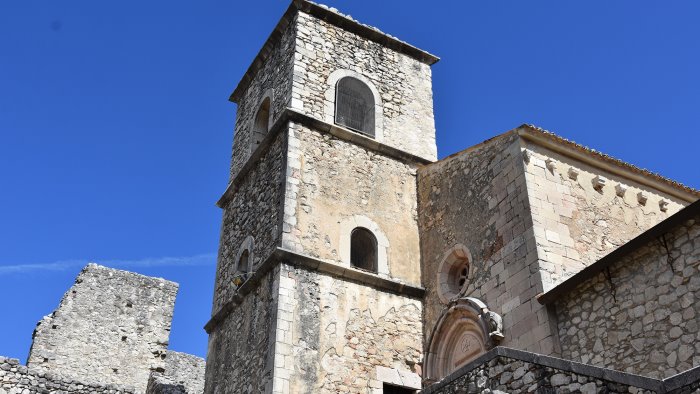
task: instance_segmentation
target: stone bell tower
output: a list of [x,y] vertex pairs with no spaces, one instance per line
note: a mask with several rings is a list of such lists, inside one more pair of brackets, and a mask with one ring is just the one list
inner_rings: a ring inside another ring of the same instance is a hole
[[238,105],[230,182],[218,205],[224,210],[211,321],[205,327],[209,335],[206,393],[231,392],[410,392],[420,387],[423,340],[421,319],[423,314],[416,186],[417,166],[436,160],[436,151],[430,66],[439,58],[327,8],[304,0],[293,1],[230,97]]

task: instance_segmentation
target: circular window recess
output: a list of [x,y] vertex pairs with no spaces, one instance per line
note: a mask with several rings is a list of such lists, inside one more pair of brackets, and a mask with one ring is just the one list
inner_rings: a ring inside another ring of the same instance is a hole
[[458,245],[448,251],[439,266],[437,277],[437,284],[438,296],[443,303],[446,303],[462,294],[469,284],[473,274],[473,266],[471,263],[471,255],[468,249],[462,245]]

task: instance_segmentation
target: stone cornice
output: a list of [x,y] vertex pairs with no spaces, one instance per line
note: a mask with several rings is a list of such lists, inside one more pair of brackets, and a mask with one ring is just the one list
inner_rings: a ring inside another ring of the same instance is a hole
[[284,31],[299,11],[304,12],[364,38],[378,43],[397,52],[404,54],[424,63],[431,65],[439,61],[438,57],[409,44],[383,32],[376,28],[361,23],[334,10],[306,0],[293,0],[289,7],[273,30],[261,49],[230,96],[229,100],[238,103],[243,93],[247,89],[254,77],[262,66],[275,45],[279,42]]
[[279,117],[266,136],[228,185],[225,191],[215,205],[223,209],[232,196],[235,189],[242,181],[246,175],[255,165],[262,154],[267,150],[277,134],[281,132],[290,121],[304,125],[320,132],[330,134],[339,139],[350,142],[379,154],[404,162],[419,164],[426,164],[432,161],[390,146],[340,126],[332,124],[300,112],[291,108],[286,108]]
[[208,334],[241,304],[247,294],[256,289],[260,282],[266,274],[279,264],[286,264],[306,269],[374,288],[378,290],[417,299],[422,299],[426,291],[421,287],[378,276],[373,273],[341,265],[283,248],[277,247],[273,253],[263,262],[246,282],[241,285],[231,299],[227,302],[214,314],[204,327]]
[[543,147],[560,154],[582,162],[591,166],[633,181],[637,183],[665,193],[687,202],[692,203],[700,198],[700,191],[691,188],[655,173],[644,169],[576,143],[553,133],[532,125],[525,124],[514,130],[520,137],[527,141]]

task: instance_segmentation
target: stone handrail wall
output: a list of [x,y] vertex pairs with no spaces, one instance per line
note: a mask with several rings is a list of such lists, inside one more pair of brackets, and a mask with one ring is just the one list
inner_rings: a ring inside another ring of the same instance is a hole
[[665,380],[655,379],[537,354],[504,347],[496,347],[438,382],[422,390],[421,394],[492,393],[503,392],[543,392],[547,393],[564,392],[596,393],[600,392],[615,393],[671,393],[676,394],[697,393],[700,386],[700,366]]
[[135,393],[134,389],[130,387],[124,387],[111,384],[87,384],[34,368],[28,367],[20,364],[18,359],[7,358],[0,356],[0,394],[39,393],[58,392],[74,394],[93,393],[100,394]]

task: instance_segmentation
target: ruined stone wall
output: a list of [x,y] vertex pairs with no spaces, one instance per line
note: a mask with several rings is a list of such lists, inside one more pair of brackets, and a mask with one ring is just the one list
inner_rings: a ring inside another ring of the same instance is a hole
[[295,40],[295,23],[292,22],[285,27],[280,38],[269,50],[268,56],[261,67],[252,77],[251,81],[238,102],[236,117],[231,166],[231,178],[235,177],[252,153],[251,144],[252,146],[251,136],[256,115],[263,100],[266,96],[271,95],[270,121],[269,126],[271,127],[286,107],[290,106],[293,79],[292,75]]
[[562,347],[562,357],[573,360],[654,377],[667,377],[700,364],[700,216],[664,235],[668,252],[661,237],[609,266],[610,280],[602,273],[582,284],[556,302],[560,338]]
[[440,315],[446,311],[446,304],[437,296],[442,285],[437,277],[442,263],[454,247],[460,244],[469,250],[471,267],[467,286],[461,294],[482,299],[491,310],[502,315],[504,338],[501,345],[547,354],[554,352],[555,342],[553,336],[555,329],[550,324],[546,311],[533,297],[543,290],[537,276],[537,258],[527,197],[524,171],[518,136],[513,133],[508,133],[420,169],[418,173],[419,217],[421,241],[423,284],[426,289],[425,306],[425,337],[429,337]]
[[222,392],[247,393],[269,392],[272,386],[272,367],[275,323],[277,318],[277,301],[279,268],[267,273],[253,291],[245,296],[240,304],[235,307],[230,314],[209,333],[204,392],[209,394]]
[[301,253],[333,261],[349,266],[349,245],[351,231],[356,227],[365,227],[374,232],[379,242],[380,254],[386,251],[385,268],[380,262],[379,275],[420,286],[419,244],[416,191],[416,167],[377,153],[354,144],[313,130],[300,124],[293,124],[290,128],[289,151],[283,246]]
[[90,263],[80,273],[71,289],[65,294],[58,307],[52,314],[43,318],[36,327],[27,365],[35,370],[48,371],[84,383],[116,384],[135,387],[138,392],[145,391],[150,372],[164,368],[174,304],[178,285],[166,280],[108,268]]
[[175,383],[166,377],[161,374],[156,372],[151,374],[150,376],[145,394],[188,394],[183,384]]
[[237,266],[236,256],[247,237],[252,236],[254,240],[254,246],[250,257],[254,270],[266,259],[279,244],[281,219],[282,187],[285,171],[285,132],[280,132],[262,154],[254,167],[241,178],[240,183],[236,186],[231,198],[225,205],[220,241],[212,316],[231,298],[235,288],[232,282]]
[[422,308],[420,301],[382,292],[365,285],[348,282],[344,280],[283,264],[279,280],[280,292],[275,351],[275,392],[298,393],[381,392],[382,382],[394,378],[402,379],[406,386],[420,388],[419,365],[422,350],[421,329]]
[[[532,143],[524,142],[529,158],[526,168],[526,176],[535,234],[538,246],[544,291],[548,290],[682,208],[688,203],[665,193],[557,153]],[[605,185],[595,189],[596,177],[605,178]],[[647,196],[644,204],[639,201],[639,192]],[[662,200],[667,203],[663,208],[659,205]]]
[[204,390],[205,364],[205,360],[196,356],[188,354],[169,350],[167,353],[165,371],[162,375],[174,384],[181,385],[184,387],[186,393],[191,394],[201,394]]
[[547,357],[541,357],[535,354],[515,351],[511,349],[498,348],[462,368],[442,382],[426,388],[420,393],[429,394],[495,393],[578,393],[585,394],[608,393],[628,393],[649,394],[659,392],[676,392],[674,391],[664,391],[664,382],[616,372],[584,365],[571,363],[564,360]]
[[433,110],[431,70],[429,65],[397,52],[300,11],[297,18],[297,28],[294,64],[294,84],[292,98],[292,107],[304,113],[333,124],[334,120],[335,83],[340,76],[338,70],[350,71],[349,76],[360,76],[370,82],[378,94],[379,111],[375,115],[378,120],[377,141],[430,160],[435,160],[437,156]]
[[7,358],[0,356],[0,394],[55,393],[53,392],[76,394],[108,394],[135,393],[134,388],[113,384],[86,383],[59,375],[52,373],[46,372],[42,369],[20,365],[18,359]]

